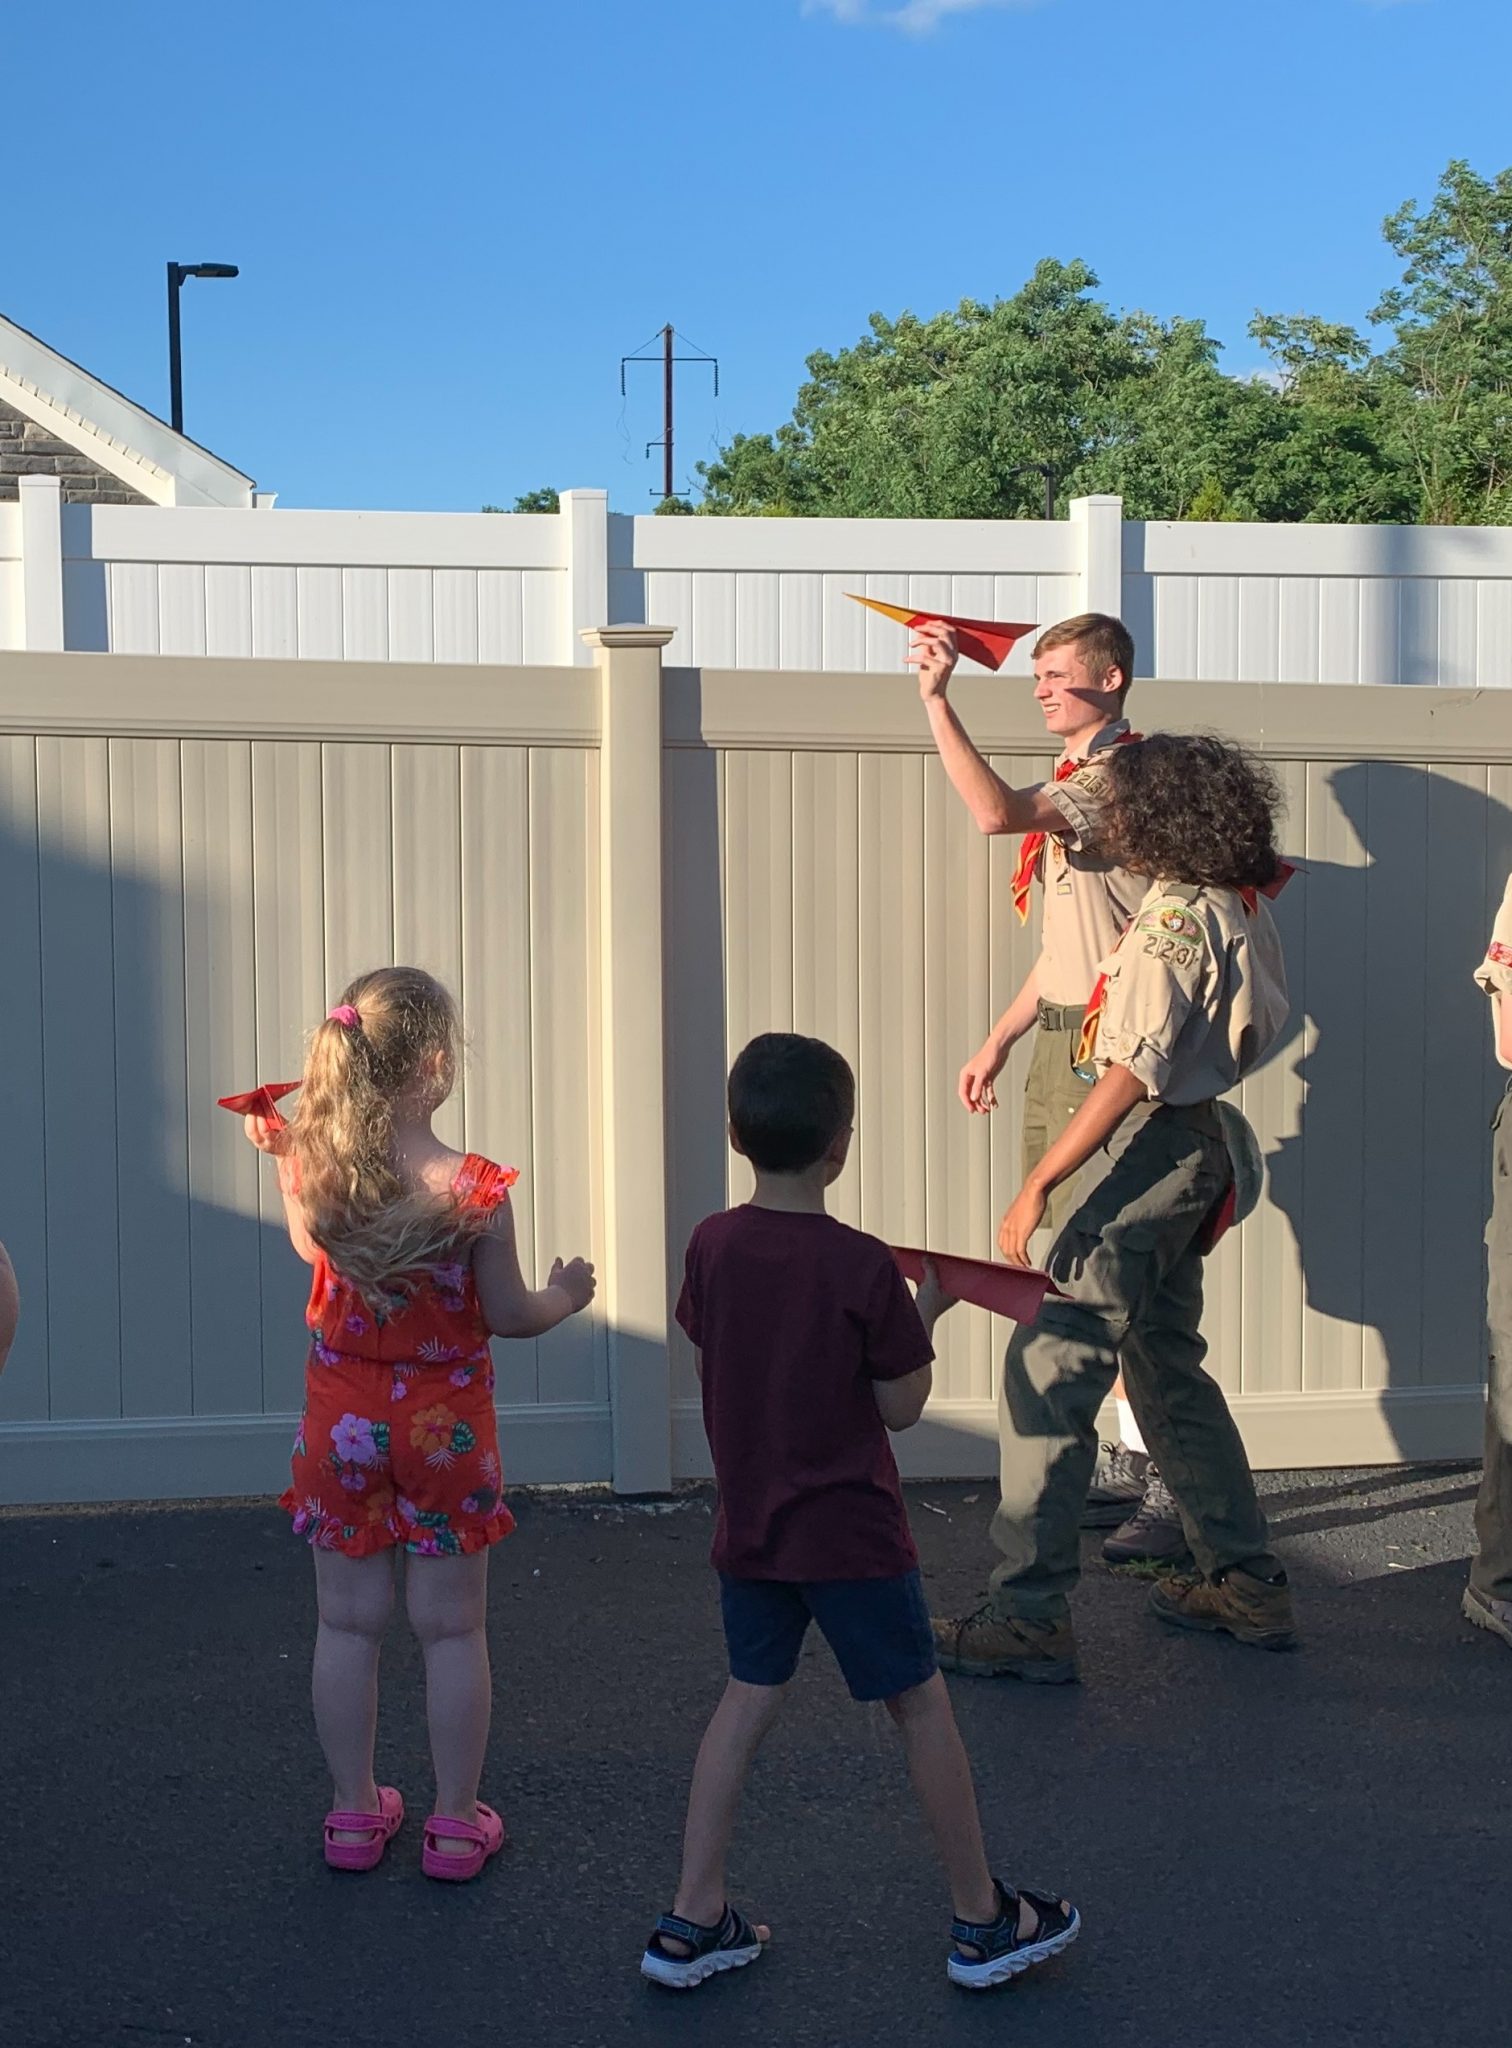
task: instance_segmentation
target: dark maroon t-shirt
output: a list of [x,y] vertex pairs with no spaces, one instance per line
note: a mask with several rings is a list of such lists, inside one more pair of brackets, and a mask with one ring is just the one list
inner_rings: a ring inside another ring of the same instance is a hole
[[930,1362],[934,1354],[908,1290],[886,1245],[828,1216],[744,1206],[705,1218],[690,1240],[677,1320],[703,1356],[703,1413],[720,1495],[711,1562],[731,1576],[792,1581],[880,1578],[905,1574],[918,1563],[894,1459],[872,1389],[873,1381],[901,1378]]

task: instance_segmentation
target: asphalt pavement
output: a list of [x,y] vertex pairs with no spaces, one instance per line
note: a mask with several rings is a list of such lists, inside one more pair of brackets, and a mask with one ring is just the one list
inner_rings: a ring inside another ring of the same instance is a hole
[[[1075,1898],[1086,1932],[1069,1955],[990,1997],[957,1992],[944,1978],[948,1908],[883,1710],[851,1706],[822,1647],[813,1647],[750,1788],[732,1868],[732,1895],[774,1925],[773,1947],[758,1965],[679,1996],[643,1985],[635,1968],[647,1928],[670,1898],[688,1769],[723,1673],[704,1491],[649,1509],[586,1495],[516,1496],[519,1532],[496,1552],[491,1597],[498,1707],[485,1795],[507,1815],[514,1844],[475,1886],[441,1887],[422,1878],[413,1823],[375,1875],[329,1874],[318,1851],[327,1788],[306,1705],[312,1605],[309,1561],[271,1504],[0,1513],[0,2044],[12,2048],[648,2048],[1012,2042],[1015,2048],[1395,2048],[1507,2038],[1512,2000],[1512,1652],[1459,1619],[1475,1474],[1460,1467],[1271,1475],[1264,1481],[1307,1641],[1288,1657],[1167,1631],[1144,1613],[1145,1585],[1090,1561],[1077,1609],[1084,1682],[1065,1689],[953,1680],[997,1868]],[[990,1560],[987,1488],[945,1484],[908,1489],[931,1595],[944,1610],[974,1604]],[[430,1797],[418,1655],[398,1627],[386,1655],[379,1769],[422,1817]]]

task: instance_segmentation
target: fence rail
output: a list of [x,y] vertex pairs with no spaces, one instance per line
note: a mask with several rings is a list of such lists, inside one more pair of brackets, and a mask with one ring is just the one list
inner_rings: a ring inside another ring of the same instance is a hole
[[[460,990],[471,1054],[446,1133],[524,1168],[517,1200],[526,1259],[591,1250],[604,1278],[595,1316],[535,1344],[498,1347],[507,1464],[517,1480],[604,1479],[643,1492],[704,1468],[695,1383],[668,1311],[691,1223],[743,1190],[724,1140],[723,1081],[729,1055],[757,1029],[796,1028],[830,1037],[859,1073],[858,1137],[836,1212],[888,1238],[986,1254],[1015,1181],[1019,1119],[1013,1073],[990,1121],[958,1110],[954,1076],[1031,964],[1032,942],[1007,907],[1012,847],[977,835],[944,781],[906,676],[660,666],[666,631],[625,625],[593,635],[596,669],[266,662],[249,692],[243,662],[58,653],[0,653],[0,934],[8,969],[0,1220],[27,1298],[22,1334],[0,1386],[0,1500],[267,1492],[278,1486],[300,1387],[300,1276],[257,1162],[215,1095],[297,1070],[302,1030],[353,970],[401,957],[429,966]],[[1242,1092],[1271,1169],[1267,1202],[1212,1260],[1205,1332],[1257,1462],[1318,1465],[1475,1454],[1481,1413],[1485,1131],[1497,1084],[1472,970],[1512,859],[1512,722],[1491,694],[1200,682],[1139,685],[1140,725],[1221,728],[1269,753],[1291,798],[1286,842],[1306,871],[1278,904],[1295,1006],[1288,1037]],[[963,1308],[942,1325],[937,1397],[903,1453],[917,1475],[992,1471],[1000,1325]],[[1028,697],[980,676],[955,688],[966,723],[1015,782],[1047,771],[1046,739]]]
[[[56,479],[28,478],[18,506],[0,508],[0,648],[277,660],[592,666],[584,629],[657,617],[672,627],[671,661],[715,668],[899,672],[905,643],[896,626],[849,603],[849,591],[925,607],[1046,623],[1082,610],[1121,612],[1134,631],[1140,674],[1231,681],[1500,688],[1512,680],[1512,529],[1124,522],[1118,498],[1077,499],[1065,520],[1012,522],[675,518],[610,514],[604,491],[564,492],[558,515],[427,514],[170,507],[59,507]],[[1027,642],[1010,657],[1009,673],[1028,672]]]

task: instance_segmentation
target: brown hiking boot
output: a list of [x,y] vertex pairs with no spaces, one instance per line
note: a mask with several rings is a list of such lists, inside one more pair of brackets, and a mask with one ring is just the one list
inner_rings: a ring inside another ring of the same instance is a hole
[[1075,1641],[1069,1621],[1038,1623],[1022,1619],[995,1616],[989,1604],[962,1618],[934,1618],[932,1625],[940,1668],[983,1677],[1011,1676],[1033,1683],[1059,1684],[1073,1682],[1077,1678]]
[[1235,1566],[1217,1583],[1197,1576],[1176,1576],[1152,1587],[1148,1606],[1160,1619],[1172,1625],[1193,1630],[1227,1632],[1241,1643],[1271,1650],[1291,1649],[1298,1639],[1288,1584],[1264,1581]]

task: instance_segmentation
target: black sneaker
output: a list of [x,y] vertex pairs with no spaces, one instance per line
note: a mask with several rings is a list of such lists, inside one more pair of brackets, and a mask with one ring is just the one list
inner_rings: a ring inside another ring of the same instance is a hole
[[[975,1990],[992,1988],[1061,1952],[1077,1939],[1081,1924],[1078,1910],[1067,1901],[1044,1895],[1027,1887],[1016,1889],[994,1879],[1001,1907],[997,1919],[987,1926],[957,1921],[952,1922],[952,1948],[946,1968],[952,1983]],[[1018,1934],[1021,1898],[1035,1910],[1036,1923],[1032,1932],[1022,1937]]]
[[1082,1528],[1114,1528],[1123,1523],[1144,1496],[1150,1463],[1148,1455],[1119,1444],[1102,1443],[1099,1447],[1099,1455],[1081,1519]]
[[1136,1512],[1103,1543],[1103,1558],[1113,1566],[1140,1563],[1178,1566],[1190,1561],[1190,1553],[1176,1500],[1151,1464],[1141,1504]]

